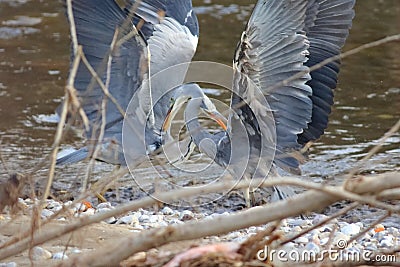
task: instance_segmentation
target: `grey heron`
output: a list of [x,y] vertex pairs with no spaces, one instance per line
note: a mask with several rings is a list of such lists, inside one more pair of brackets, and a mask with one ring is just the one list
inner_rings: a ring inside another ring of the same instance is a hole
[[[174,96],[175,100],[167,117],[169,123],[184,102],[188,102],[185,111],[187,129],[200,150],[212,158],[218,165],[231,166],[233,161],[240,161],[240,152],[249,146],[249,157],[258,157],[264,148],[274,165],[292,173],[299,173],[299,159],[292,153],[300,150],[309,142],[318,139],[327,127],[328,119],[333,103],[333,91],[336,87],[340,64],[337,60],[310,72],[310,67],[339,54],[349,33],[353,17],[355,0],[258,0],[235,51],[233,62],[234,72],[228,131],[212,134],[202,127],[197,119],[204,95],[196,84],[184,88]],[[267,151],[275,148],[271,142],[264,142],[270,133],[262,128],[271,122],[268,113],[263,111],[265,100],[269,105],[276,128],[276,153]],[[234,176],[251,178],[269,173],[261,173],[256,161],[249,161],[243,176],[232,170]],[[239,135],[243,132],[237,129],[242,126],[248,137],[248,144],[244,144]],[[258,99],[254,87],[260,88],[261,94]],[[170,126],[167,122],[165,129]],[[295,78],[289,79],[296,74]]]
[[[153,151],[161,145],[161,128],[169,107],[170,96],[173,92],[168,92],[164,84],[152,82],[151,88],[148,84],[151,76],[173,65],[191,61],[197,46],[199,31],[197,18],[192,9],[192,0],[131,0],[123,10],[114,0],[73,0],[72,5],[72,11],[76,29],[77,40],[89,62],[118,104],[108,100],[104,119],[101,112],[103,99],[107,97],[99,84],[94,79],[92,74],[84,63],[80,62],[74,84],[82,107],[90,123],[90,127],[85,133],[85,137],[89,141],[87,146],[59,158],[56,164],[67,164],[80,161],[90,156],[99,138],[102,124],[105,120],[104,136],[100,143],[101,149],[97,159],[113,164],[126,165],[122,149],[122,128],[124,117],[120,109],[125,112],[131,99],[135,93],[141,96],[133,117],[139,114],[151,114],[152,118],[146,125],[146,133],[145,140],[148,145],[148,151],[136,151],[137,156]],[[119,42],[135,29],[139,32],[126,40],[118,47],[111,48],[115,34]],[[175,75],[183,79],[186,69]],[[164,95],[153,107],[152,100]],[[106,60],[111,58],[108,69]],[[136,139],[132,136],[133,142],[142,142]],[[71,63],[76,55],[71,54]],[[111,50],[111,57],[108,54]]]

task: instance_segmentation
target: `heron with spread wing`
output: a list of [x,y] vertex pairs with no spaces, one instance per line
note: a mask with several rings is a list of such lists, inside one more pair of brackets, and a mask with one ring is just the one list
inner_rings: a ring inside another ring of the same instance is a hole
[[[94,79],[93,74],[84,62],[80,62],[74,83],[81,106],[89,121],[89,128],[85,131],[85,135],[89,142],[86,146],[78,150],[58,158],[57,164],[67,164],[77,162],[92,156],[94,149],[98,144],[101,148],[97,159],[110,163],[120,165],[126,165],[122,148],[122,133],[123,123],[128,105],[135,94],[139,97],[132,115],[138,124],[143,123],[143,118],[150,118],[142,125],[146,130],[145,136],[133,135],[131,140],[137,148],[133,154],[134,158],[142,156],[159,148],[161,144],[161,128],[170,105],[170,100],[173,93],[164,83],[155,81],[150,84],[150,76],[154,75],[171,66],[191,61],[197,46],[199,31],[197,18],[193,12],[191,0],[148,0],[132,1],[123,9],[113,0],[72,0],[72,7],[73,21],[69,22],[75,26],[78,44],[82,46],[82,50],[90,65],[107,88],[114,101],[107,96],[100,83]],[[182,83],[187,70],[184,66],[173,76]],[[204,106],[205,110],[209,110],[210,114],[217,111],[211,106]],[[145,142],[148,146],[141,149],[141,144]],[[76,55],[72,54],[71,63]],[[101,105],[106,98],[106,105]]]
[[[184,102],[188,102],[185,110],[186,124],[188,130],[199,150],[211,157],[220,165],[229,167],[234,177],[239,178],[266,177],[270,170],[269,165],[277,166],[292,173],[299,173],[299,158],[294,156],[294,152],[299,151],[309,142],[317,139],[324,133],[333,102],[333,90],[337,84],[340,62],[336,60],[310,72],[310,67],[320,63],[329,58],[338,55],[345,42],[352,24],[355,0],[259,0],[256,5],[238,44],[233,61],[234,75],[228,127],[228,131],[212,134],[202,127],[197,118],[203,102],[204,94],[198,85],[193,84],[176,92],[174,104],[171,108],[166,121],[165,129],[169,128],[169,123]],[[282,198],[282,191],[277,189],[278,197]],[[276,125],[273,130],[271,123]]]

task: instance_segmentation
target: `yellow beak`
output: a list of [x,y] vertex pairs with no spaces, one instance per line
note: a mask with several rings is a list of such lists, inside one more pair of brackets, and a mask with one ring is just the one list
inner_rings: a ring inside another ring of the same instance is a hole
[[[168,111],[162,127],[162,131],[165,132],[171,127],[172,121],[175,116],[176,110],[177,112],[176,104],[173,104]],[[223,115],[216,111],[212,112],[205,112],[208,116],[216,122],[217,122],[220,127],[225,131],[227,130],[226,122],[226,118]]]

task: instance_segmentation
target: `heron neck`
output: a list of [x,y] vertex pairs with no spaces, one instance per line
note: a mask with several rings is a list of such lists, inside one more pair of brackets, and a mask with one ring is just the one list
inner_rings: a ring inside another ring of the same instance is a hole
[[202,100],[201,98],[192,98],[188,103],[185,112],[185,120],[188,131],[192,138],[194,142],[201,152],[205,153],[210,157],[214,158],[216,154],[216,148],[215,144],[213,140],[213,135],[203,128],[200,123],[198,117]]

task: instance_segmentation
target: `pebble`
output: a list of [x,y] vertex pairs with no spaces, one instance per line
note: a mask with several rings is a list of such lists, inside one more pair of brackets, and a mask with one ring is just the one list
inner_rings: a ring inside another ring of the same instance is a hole
[[302,236],[300,237],[295,240],[297,243],[308,243],[309,242],[308,238],[304,237],[306,236]]
[[392,241],[394,241],[392,236],[386,236],[388,237],[384,237],[381,241],[380,239],[379,245],[380,247],[391,248],[389,247],[394,247],[394,242]]
[[51,217],[53,214],[54,216],[54,212],[50,210],[46,209],[43,209],[41,212],[41,218],[43,219]]
[[299,226],[296,226],[291,230],[297,232],[301,232],[302,230],[303,229]]
[[327,219],[328,217],[328,216],[321,214],[317,214],[312,221],[312,224],[315,225]]
[[112,203],[106,202],[98,204],[96,208],[98,209],[96,210],[103,209],[114,209],[114,207],[110,204]]
[[358,224],[348,224],[341,228],[340,231],[341,232],[346,235],[351,236],[358,234],[360,232],[361,228]]
[[59,260],[66,260],[70,258],[63,252],[56,252],[58,253],[54,253],[52,257],[52,259]]
[[316,253],[319,253],[321,249],[320,248],[318,245],[312,242],[308,242],[310,243],[307,243],[305,247],[303,248],[308,251],[312,251]]
[[147,215],[144,214],[139,217],[139,222],[140,222],[144,223],[149,222],[150,218],[150,217],[151,216]]
[[325,238],[320,238],[320,244],[321,246],[325,246],[328,242],[329,241],[329,237],[323,237]]
[[149,218],[149,222],[154,224],[155,223],[156,223],[163,220],[162,216],[158,215],[150,215]]
[[17,263],[13,262],[10,262],[6,263],[0,263],[0,267],[17,267]]
[[71,253],[77,254],[82,253],[82,250],[81,250],[77,248],[73,248],[71,251]]
[[50,259],[52,257],[52,253],[49,251],[41,247],[40,247],[37,246],[32,249],[32,256],[33,260],[39,260]]
[[117,219],[115,217],[111,217],[105,220],[104,221],[104,222],[109,224],[113,224],[117,222]]
[[308,220],[298,219],[292,219],[288,218],[287,221],[288,225],[291,226],[307,226],[309,224]]
[[73,209],[76,212],[83,212],[87,210],[87,206],[82,203],[75,203]]
[[120,224],[135,225],[139,224],[139,220],[138,220],[137,216],[133,215],[126,215],[128,216],[121,217],[116,223],[116,224]]
[[96,211],[94,208],[90,208],[88,209],[83,213],[86,215],[93,215],[97,212]]
[[162,214],[167,215],[173,215],[174,213],[174,211],[170,208],[166,206],[167,207],[164,207],[161,211]]
[[194,216],[193,212],[192,212],[188,210],[183,210],[185,211],[182,211],[179,217],[179,219],[182,221],[186,221],[191,220],[195,217]]

